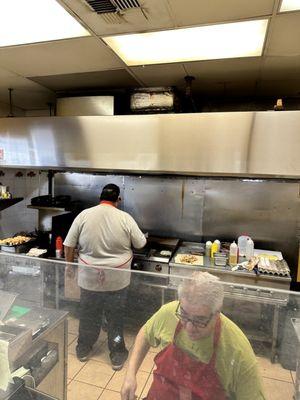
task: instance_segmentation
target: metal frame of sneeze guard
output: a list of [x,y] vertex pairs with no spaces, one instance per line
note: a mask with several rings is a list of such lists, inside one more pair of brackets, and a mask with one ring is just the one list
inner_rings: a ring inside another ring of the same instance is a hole
[[[249,340],[258,341],[262,343],[258,349],[262,348],[268,350],[268,355],[273,362],[281,361],[282,353],[288,359],[294,358],[299,342],[295,336],[290,347],[284,348],[285,332],[291,323],[290,311],[294,317],[298,315],[296,310],[300,310],[300,294],[293,292],[267,287],[248,285],[226,282],[221,282],[224,286],[225,297],[223,313],[236,323],[245,333]],[[117,274],[131,273],[131,284],[130,288],[132,300],[129,295],[129,302],[133,308],[128,310],[128,320],[131,324],[130,313],[134,314],[133,320],[138,324],[140,311],[144,312],[141,326],[162,304],[177,299],[177,287],[183,280],[192,281],[193,276],[172,275],[172,279],[167,280],[168,284],[160,285],[162,275],[167,278],[171,275],[129,270],[125,271],[111,268],[103,268],[104,271],[113,271]],[[0,268],[8,268],[12,265],[24,266],[24,268],[40,266],[41,274],[34,278],[42,283],[37,290],[44,291],[44,296],[39,297],[45,302],[47,291],[51,291],[52,308],[60,309],[63,300],[61,291],[63,275],[66,265],[72,265],[76,267],[77,263],[68,263],[61,261],[43,259],[0,253]],[[45,283],[50,275],[53,279],[49,288]],[[146,285],[149,275],[152,279],[152,286]],[[261,326],[267,331],[261,332],[256,326]],[[18,271],[20,280],[22,280],[22,275]],[[260,332],[265,335],[259,337]],[[48,306],[44,302],[42,306]]]

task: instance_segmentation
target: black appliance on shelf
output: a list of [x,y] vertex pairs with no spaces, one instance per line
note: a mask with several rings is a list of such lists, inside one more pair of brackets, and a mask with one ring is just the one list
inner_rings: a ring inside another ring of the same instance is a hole
[[41,195],[43,196],[38,196],[31,199],[31,204],[32,206],[41,207],[55,207],[64,208],[68,206],[70,204],[71,200],[71,196],[67,195],[59,195],[55,196],[49,195]]

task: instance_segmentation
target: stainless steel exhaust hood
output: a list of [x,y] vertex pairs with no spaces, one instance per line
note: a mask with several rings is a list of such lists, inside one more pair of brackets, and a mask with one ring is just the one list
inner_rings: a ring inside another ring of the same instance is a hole
[[231,176],[255,176],[300,178],[300,111],[270,112],[245,112],[223,113],[114,116],[51,117],[29,118],[8,118],[0,119],[0,167],[21,167],[125,172]]

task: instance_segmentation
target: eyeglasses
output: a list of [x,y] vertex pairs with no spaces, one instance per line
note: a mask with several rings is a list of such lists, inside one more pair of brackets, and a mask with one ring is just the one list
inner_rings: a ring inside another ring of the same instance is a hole
[[187,313],[184,311],[179,303],[175,312],[176,317],[183,323],[186,324],[189,322],[196,328],[206,328],[212,319],[215,313],[211,313],[210,316],[206,317],[201,317],[189,318]]

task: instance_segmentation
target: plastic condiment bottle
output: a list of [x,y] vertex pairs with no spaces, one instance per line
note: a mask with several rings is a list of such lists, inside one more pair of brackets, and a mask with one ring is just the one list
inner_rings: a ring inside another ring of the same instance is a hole
[[210,257],[211,251],[212,242],[211,241],[207,241],[205,245],[205,256]]
[[56,239],[55,243],[56,253],[56,257],[58,258],[62,258],[63,250],[63,241],[61,236],[58,236]]
[[234,266],[237,265],[238,259],[238,247],[234,240],[233,242],[230,246],[229,257],[229,264],[230,266]]
[[218,243],[217,243],[214,241],[211,246],[211,251],[210,255],[212,259],[213,258],[215,253],[218,252]]
[[246,253],[245,255],[247,260],[250,260],[254,255],[254,243],[252,239],[250,238],[248,238],[246,245]]
[[213,241],[215,242],[213,243],[216,243],[218,247],[217,250],[217,252],[220,252],[221,246],[221,242],[217,239]]
[[250,237],[246,235],[242,235],[238,237],[238,242],[237,242],[239,250],[239,254],[242,258],[243,257],[246,255],[246,249],[247,241],[249,238]]

